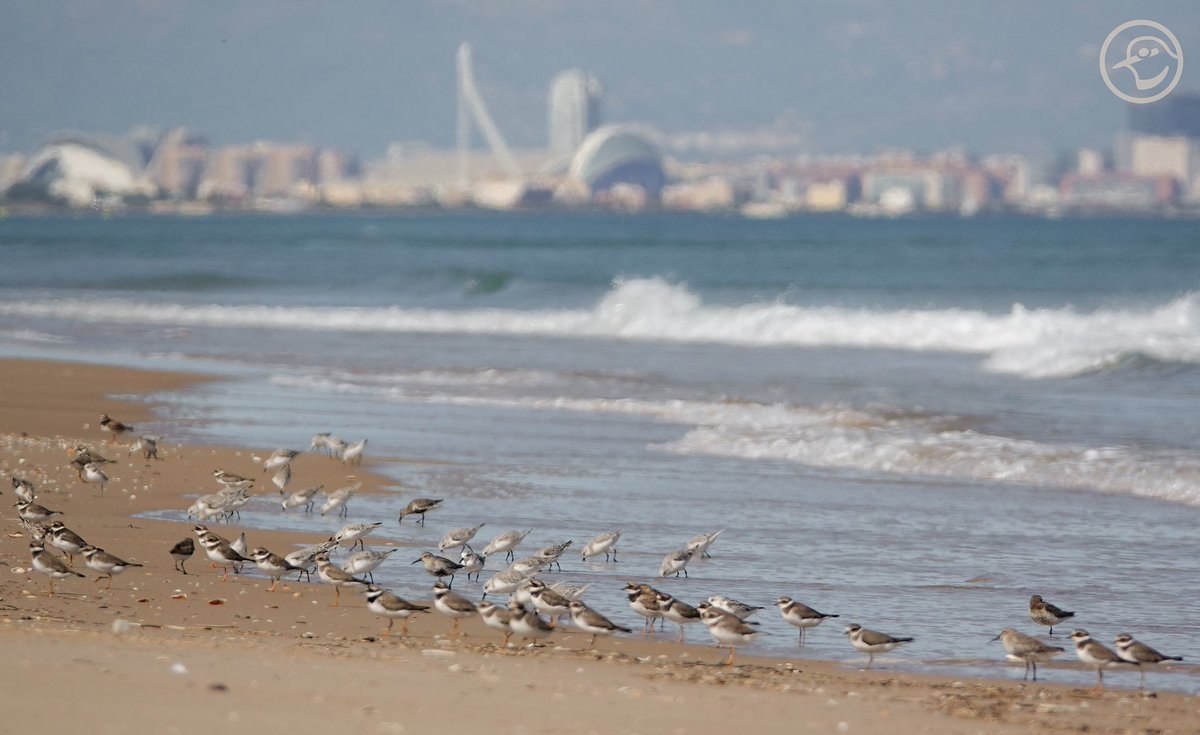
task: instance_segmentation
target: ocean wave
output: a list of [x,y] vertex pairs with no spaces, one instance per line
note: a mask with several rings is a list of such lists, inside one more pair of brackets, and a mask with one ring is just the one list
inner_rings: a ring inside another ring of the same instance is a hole
[[708,305],[684,286],[656,278],[619,280],[592,308],[547,310],[483,309],[444,310],[430,309],[152,303],[119,299],[77,300],[12,300],[0,306],[0,315],[185,326],[248,327],[280,329],[513,335],[731,344],[752,347],[842,347],[981,354],[985,370],[1034,378],[1063,377],[1108,369],[1135,355],[1161,363],[1200,364],[1200,291],[1182,295],[1164,304],[1146,308],[1106,308],[1083,313],[1070,308],[1030,309],[1015,304],[1006,314],[954,308],[885,310],[803,306],[766,302],[737,305]]
[[[988,434],[966,428],[961,418],[900,411],[883,407],[857,408],[839,404],[812,406],[732,401],[651,400],[631,398],[604,398],[464,395],[454,389],[468,383],[458,375],[447,381],[445,391],[427,391],[429,374],[414,374],[412,382],[397,374],[388,382],[349,380],[343,375],[278,375],[272,379],[276,384],[313,391],[355,394],[397,401],[634,416],[690,427],[680,439],[651,447],[667,453],[796,463],[811,467],[949,479],[972,483],[991,482],[1079,489],[1131,495],[1200,506],[1200,461],[1193,453],[1044,443]],[[493,379],[482,370],[477,382]]]

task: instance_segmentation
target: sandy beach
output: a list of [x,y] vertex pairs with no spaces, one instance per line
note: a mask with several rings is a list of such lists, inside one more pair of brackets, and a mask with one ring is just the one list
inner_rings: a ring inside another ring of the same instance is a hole
[[[0,733],[83,726],[94,732],[196,732],[216,726],[241,731],[463,732],[478,727],[510,732],[651,733],[715,732],[748,727],[767,732],[936,733],[1016,732],[1195,733],[1200,713],[1196,697],[1122,689],[1099,692],[1054,684],[942,678],[879,670],[859,671],[824,661],[738,657],[736,666],[722,666],[726,653],[712,647],[626,637],[602,639],[588,651],[588,637],[566,627],[541,648],[499,647],[499,635],[471,620],[463,638],[448,638],[449,620],[435,613],[412,619],[409,638],[380,636],[385,623],[368,612],[360,595],[344,594],[338,608],[329,586],[289,581],[268,593],[269,580],[254,571],[221,582],[200,551],[189,563],[187,576],[175,570],[167,549],[192,533],[190,524],[135,519],[138,513],[188,506],[196,495],[216,490],[210,473],[217,467],[266,479],[251,455],[265,456],[275,447],[180,446],[170,440],[171,414],[130,396],[180,389],[205,377],[40,361],[0,360],[0,471],[8,499],[0,546],[0,635],[7,662],[0,674],[7,705]],[[38,488],[38,502],[62,513],[63,522],[94,544],[145,567],[127,570],[106,591],[77,560],[87,579],[62,579],[51,597],[46,577],[29,570],[28,539],[12,507],[8,475],[30,479]],[[132,425],[151,425],[167,435],[157,462],[129,453],[130,438],[112,444],[97,424],[102,411]],[[315,482],[342,483],[350,471],[363,481],[362,493],[378,493],[388,480],[371,472],[372,458],[356,469],[308,452],[294,461]],[[67,449],[81,443],[115,460],[103,498],[68,466]],[[283,553],[319,539],[253,530],[249,543]],[[230,538],[242,531],[235,523],[209,525]],[[633,617],[627,610],[609,612],[627,626]],[[405,565],[410,548],[395,555]]]

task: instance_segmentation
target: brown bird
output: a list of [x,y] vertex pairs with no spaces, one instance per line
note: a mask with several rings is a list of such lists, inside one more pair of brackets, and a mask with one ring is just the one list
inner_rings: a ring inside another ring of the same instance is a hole
[[106,413],[102,413],[100,417],[100,426],[101,430],[111,433],[110,443],[113,443],[123,434],[134,429],[133,425],[128,425],[109,417]]
[[187,574],[184,564],[194,553],[196,547],[193,541],[190,537],[182,540],[172,546],[169,552],[175,561],[175,568],[185,574]]

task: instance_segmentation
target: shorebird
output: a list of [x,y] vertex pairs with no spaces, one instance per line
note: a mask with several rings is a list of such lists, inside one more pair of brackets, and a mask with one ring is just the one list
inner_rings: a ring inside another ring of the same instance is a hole
[[723,595],[714,595],[709,597],[707,601],[713,606],[722,610],[740,619],[744,620],[763,608],[760,606],[754,606]]
[[549,624],[553,627],[557,624],[557,620],[560,616],[569,614],[571,599],[550,587],[548,587],[539,579],[533,578],[526,583],[526,588],[530,597],[530,601],[536,610],[549,618]]
[[327,498],[321,507],[320,514],[324,515],[330,511],[337,509],[338,515],[344,517],[348,515],[348,508],[347,504],[349,500],[362,486],[362,482],[357,482],[350,485],[339,488],[328,494]]
[[582,596],[594,583],[588,583],[581,585],[572,585],[562,580],[559,581],[551,584],[549,588],[562,595],[572,601],[581,599]]
[[1007,660],[1024,662],[1025,668],[1023,680],[1028,679],[1032,668],[1032,680],[1037,682],[1037,663],[1046,662],[1063,651],[1063,648],[1046,644],[1034,637],[1019,632],[1012,628],[1004,628],[992,641],[1000,640],[1006,651]]
[[389,636],[396,618],[402,621],[401,636],[408,636],[408,618],[417,613],[428,613],[430,607],[412,603],[374,585],[369,585],[364,592],[367,599],[367,607],[373,614],[389,618],[388,626],[380,635]]
[[325,452],[329,457],[340,456],[341,451],[346,448],[347,443],[343,440],[326,432],[317,434],[312,438],[310,449],[314,451],[320,450]]
[[1182,657],[1166,655],[1135,639],[1130,634],[1120,634],[1115,640],[1117,655],[1126,662],[1139,665],[1141,676],[1139,689],[1144,688],[1144,683],[1146,668],[1143,664],[1157,664],[1167,661],[1183,661]]
[[776,603],[780,610],[782,618],[787,622],[799,629],[799,645],[803,646],[805,642],[806,630],[818,626],[827,618],[835,618],[840,616],[833,614],[825,614],[794,600],[789,597],[779,597]]
[[315,568],[315,560],[318,555],[331,552],[337,545],[327,540],[292,552],[284,556],[286,561],[302,569],[301,573],[297,577],[298,582],[301,575],[311,582],[311,573]]
[[283,511],[296,507],[304,506],[306,512],[312,512],[315,501],[315,496],[324,488],[325,484],[320,484],[315,486],[298,490],[282,498],[281,503]]
[[504,635],[502,645],[507,646],[513,632],[510,625],[513,614],[507,607],[496,605],[487,601],[481,601],[476,607],[482,621],[486,626],[499,631]]
[[492,576],[487,583],[484,584],[484,591],[482,599],[486,599],[487,594],[509,594],[517,590],[525,581],[529,579],[530,575],[511,571],[502,571]]
[[140,563],[129,562],[94,546],[84,546],[82,554],[88,567],[102,575],[96,581],[107,577],[108,581],[105,589],[111,588],[112,579],[116,575],[121,573],[129,567],[143,567]]
[[1053,635],[1053,626],[1075,616],[1075,612],[1065,611],[1049,603],[1045,602],[1041,596],[1036,594],[1030,597],[1029,608],[1029,616],[1035,622],[1041,625],[1050,626],[1049,635]]
[[235,474],[227,471],[222,468],[219,468],[212,471],[215,480],[222,485],[228,487],[253,485],[254,479]]
[[94,483],[99,485],[99,495],[103,497],[106,485],[109,479],[96,463],[88,463],[83,468],[79,475],[81,480],[87,483]]
[[586,545],[582,551],[582,560],[586,562],[589,557],[596,556],[603,553],[608,561],[611,553],[612,561],[617,562],[616,553],[617,555],[616,545],[623,532],[623,529],[603,533],[595,537]]
[[475,552],[469,545],[464,545],[460,554],[460,558],[459,562],[462,567],[462,571],[466,574],[468,581],[471,581],[471,575],[475,575],[475,581],[478,581],[479,575],[485,566],[486,560],[486,556]]
[[874,655],[887,652],[904,643],[913,641],[913,637],[897,637],[864,628],[857,624],[850,624],[845,628],[845,632],[854,648],[869,655],[867,669],[870,669],[873,662]]
[[375,522],[371,523],[362,523],[348,524],[343,527],[329,540],[339,546],[344,546],[349,545],[352,550],[356,545],[365,549],[364,537],[383,524],[381,522]]
[[695,607],[681,601],[666,593],[659,591],[658,596],[658,604],[664,619],[680,624],[679,644],[684,642],[684,626],[689,623],[702,622],[701,612]]
[[1126,665],[1139,665],[1139,663],[1124,660],[1115,652],[1092,638],[1086,629],[1075,629],[1069,638],[1075,643],[1077,657],[1086,665],[1095,667],[1098,675],[1096,689],[1103,689],[1103,669]]
[[391,548],[383,551],[364,550],[351,555],[342,566],[344,570],[353,575],[361,575],[365,574],[370,582],[374,584],[373,570],[380,566],[390,555],[396,552],[398,548]]
[[63,552],[67,555],[68,566],[73,566],[73,555],[82,553],[83,549],[88,546],[87,542],[78,534],[70,530],[60,521],[54,521],[48,528],[45,537],[47,543]]
[[28,522],[43,522],[49,520],[54,514],[62,514],[62,512],[51,510],[39,504],[26,501],[19,501],[13,504],[17,509],[19,515],[22,520]]
[[491,556],[502,552],[506,553],[505,560],[508,561],[515,557],[514,549],[533,531],[530,529],[525,531],[514,530],[501,533],[492,538],[490,542],[479,552],[484,556]]
[[158,451],[158,438],[149,436],[140,436],[136,442],[130,448],[129,455],[140,451],[144,460],[159,460]]
[[262,547],[257,547],[250,552],[250,556],[255,562],[260,571],[265,575],[272,579],[272,586],[266,591],[274,592],[280,578],[293,571],[298,572],[305,571],[304,567],[291,563],[285,558]]
[[169,551],[175,562],[175,568],[185,574],[187,574],[184,564],[194,554],[195,546],[192,539],[188,537],[174,544]]
[[438,581],[433,588],[435,609],[454,620],[450,633],[452,635],[458,632],[460,620],[477,614],[477,609],[475,605],[464,597],[452,591],[445,583]]
[[623,589],[627,596],[630,607],[633,611],[644,619],[642,638],[646,637],[648,631],[653,636],[655,621],[662,617],[662,612],[659,602],[659,592],[650,586],[631,582],[626,584]]
[[101,413],[99,423],[101,430],[110,433],[110,443],[114,442],[123,434],[134,429],[133,425],[128,425],[109,417],[106,413]]
[[719,536],[723,533],[724,529],[709,533],[702,533],[695,536],[686,544],[685,549],[691,551],[700,555],[700,558],[711,558],[708,550],[715,540]]
[[444,499],[416,498],[407,504],[401,511],[397,522],[402,523],[404,517],[408,515],[416,515],[420,516],[416,522],[424,526],[425,514],[442,503]]
[[681,572],[687,578],[686,566],[693,556],[693,552],[685,549],[683,550],[675,550],[666,555],[661,563],[659,573],[659,577],[665,577],[673,575],[677,578]]
[[320,553],[315,558],[318,576],[322,582],[332,585],[335,590],[335,602],[330,605],[336,607],[340,605],[340,589],[344,587],[357,589],[366,587],[370,584],[367,580],[356,577],[331,563],[327,553]]
[[568,540],[557,544],[551,544],[540,548],[535,552],[535,556],[542,560],[547,568],[551,569],[556,565],[561,572],[561,566],[560,559],[563,555],[568,547],[573,543],[572,540]]
[[114,460],[108,459],[90,449],[83,445],[76,445],[68,452],[74,452],[69,463],[77,472],[82,470],[85,465],[89,463],[93,463],[99,465],[110,463],[114,463]]
[[85,575],[70,569],[64,561],[56,555],[46,551],[43,545],[35,542],[30,544],[31,562],[33,569],[39,573],[47,575],[49,582],[49,594],[54,595],[53,580],[58,579],[63,579],[71,576],[84,577]]
[[344,464],[359,465],[361,463],[368,440],[365,438],[357,442],[344,446],[339,453],[339,457]]
[[632,633],[630,629],[617,625],[601,614],[580,601],[573,601],[569,606],[572,623],[576,628],[592,636],[588,645],[589,649],[594,648],[595,642],[598,635],[613,635],[617,632]]
[[35,500],[36,492],[35,486],[28,480],[12,476],[11,481],[14,493],[19,501],[32,502]]
[[732,665],[734,660],[736,646],[750,643],[759,632],[742,620],[734,616],[726,614],[711,606],[701,612],[701,618],[710,633],[719,643],[729,646],[730,655],[724,665]]
[[513,634],[520,635],[525,640],[532,642],[546,638],[553,632],[554,628],[536,612],[529,610],[514,600],[510,600],[508,605],[510,613],[509,627]]
[[454,576],[463,566],[447,558],[435,555],[429,552],[423,552],[419,558],[410,564],[422,563],[426,572],[439,580],[444,577],[449,577],[448,590],[452,585]]
[[232,548],[231,544],[217,535],[206,531],[204,535],[199,538],[211,562],[222,569],[221,581],[227,580],[229,569],[234,569],[235,573],[240,573],[241,565],[251,560]]
[[546,562],[541,558],[537,556],[529,556],[513,561],[505,570],[528,576],[538,573],[542,568],[546,566]]
[[441,540],[438,545],[439,550],[443,552],[466,545],[470,541],[472,540],[484,524],[473,527],[463,527],[454,529],[446,533]]
[[290,464],[293,459],[301,453],[297,450],[287,449],[280,448],[273,451],[263,463],[263,470],[264,472],[281,468],[285,465]]
[[290,464],[284,464],[276,470],[272,478],[272,483],[277,487],[278,491],[282,494],[287,486],[290,482],[292,477],[292,470]]

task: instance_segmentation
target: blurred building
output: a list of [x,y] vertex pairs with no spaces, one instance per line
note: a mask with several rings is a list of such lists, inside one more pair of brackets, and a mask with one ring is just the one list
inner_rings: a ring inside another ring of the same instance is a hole
[[638,187],[649,201],[657,201],[665,184],[662,154],[647,135],[629,126],[609,125],[601,128],[588,135],[573,158],[570,170],[571,177],[585,185],[593,198],[601,197],[610,189],[621,186],[621,202],[632,201],[629,188]]
[[570,69],[562,72],[555,76],[551,84],[548,102],[548,121],[549,147],[552,153],[564,156],[574,154],[586,136],[600,125],[602,88],[596,77],[579,69]]
[[147,168],[147,173],[163,195],[175,199],[192,199],[196,197],[208,158],[208,141],[184,128],[176,128],[166,134],[157,148]]

